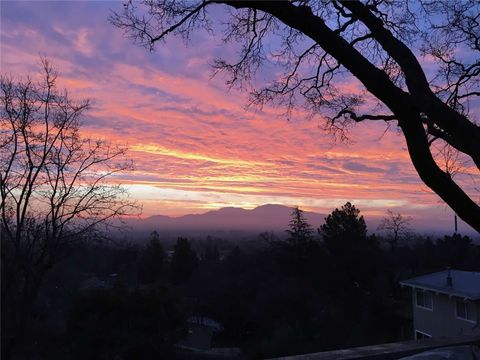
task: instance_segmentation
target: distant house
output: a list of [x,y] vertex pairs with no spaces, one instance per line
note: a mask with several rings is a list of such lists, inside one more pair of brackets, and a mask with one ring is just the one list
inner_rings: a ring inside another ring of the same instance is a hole
[[79,289],[83,291],[88,290],[111,289],[114,285],[115,283],[118,279],[118,274],[114,273],[112,273],[105,278],[103,279],[98,278],[97,276],[93,276],[81,282]]
[[83,291],[84,290],[91,290],[106,289],[108,288],[107,283],[105,280],[100,279],[95,276],[93,276],[81,282],[79,289]]
[[213,335],[215,332],[219,332],[223,330],[223,328],[219,323],[214,320],[207,317],[199,316],[192,316],[186,320],[188,328],[188,332],[186,338],[182,340],[177,343],[177,347],[189,350],[196,351],[203,351],[211,349]]
[[435,337],[446,337],[464,335],[480,335],[480,272],[471,272],[451,269],[413,278],[400,282],[401,285],[412,288],[414,331],[416,339]]

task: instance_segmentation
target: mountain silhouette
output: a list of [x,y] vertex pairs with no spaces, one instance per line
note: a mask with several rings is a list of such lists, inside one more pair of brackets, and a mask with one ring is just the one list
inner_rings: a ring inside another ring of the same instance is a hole
[[[233,207],[227,207],[216,210],[209,211],[202,214],[191,214],[178,217],[173,217],[161,215],[156,215],[143,219],[130,220],[126,223],[135,231],[151,231],[155,230],[160,233],[167,232],[177,232],[181,233],[198,231],[201,232],[218,231],[239,232],[262,232],[266,231],[279,232],[287,229],[290,221],[293,208],[288,206],[268,204],[257,207],[251,210]],[[310,224],[315,228],[324,222],[325,215],[313,212],[304,211],[305,217]]]

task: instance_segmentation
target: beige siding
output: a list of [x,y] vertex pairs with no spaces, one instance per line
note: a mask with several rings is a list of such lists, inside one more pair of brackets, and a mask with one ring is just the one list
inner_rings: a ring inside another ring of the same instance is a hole
[[480,312],[480,301],[475,302],[477,303],[469,302],[469,311],[473,311],[473,316],[476,321],[472,322],[457,318],[456,313],[456,298],[441,294],[432,294],[433,310],[421,308],[416,305],[416,292],[413,288],[413,303],[414,329],[430,335],[433,337],[443,337],[465,335],[480,335],[480,326],[479,322]]

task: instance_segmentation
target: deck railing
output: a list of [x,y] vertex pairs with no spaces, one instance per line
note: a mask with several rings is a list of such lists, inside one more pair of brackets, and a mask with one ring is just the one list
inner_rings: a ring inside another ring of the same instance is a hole
[[299,355],[276,358],[276,360],[365,360],[369,359],[374,360],[386,360],[395,359],[439,348],[466,345],[475,345],[480,346],[480,336],[463,336],[454,338],[436,338],[406,341],[345,349]]

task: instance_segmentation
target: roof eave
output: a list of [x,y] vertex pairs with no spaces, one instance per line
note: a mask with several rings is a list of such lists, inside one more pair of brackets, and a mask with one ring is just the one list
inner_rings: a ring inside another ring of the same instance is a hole
[[454,292],[447,291],[445,290],[432,287],[419,285],[417,284],[413,284],[406,282],[402,281],[399,285],[411,287],[412,288],[426,290],[447,295],[449,296],[461,298],[467,300],[476,301],[480,300],[480,295],[473,296]]

